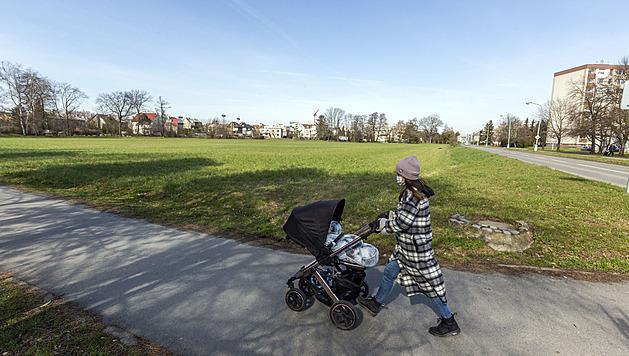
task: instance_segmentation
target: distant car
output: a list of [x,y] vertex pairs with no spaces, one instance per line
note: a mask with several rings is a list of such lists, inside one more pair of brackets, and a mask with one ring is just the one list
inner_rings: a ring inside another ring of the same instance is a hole
[[591,147],[589,146],[585,146],[581,148],[581,151],[590,151],[591,149]]

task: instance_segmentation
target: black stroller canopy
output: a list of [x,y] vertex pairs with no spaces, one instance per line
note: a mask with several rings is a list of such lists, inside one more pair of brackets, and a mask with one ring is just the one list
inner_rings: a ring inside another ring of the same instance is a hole
[[340,221],[344,209],[345,199],[320,201],[307,205],[294,208],[283,228],[289,238],[309,250],[312,255],[319,258],[326,241],[327,234],[332,220]]

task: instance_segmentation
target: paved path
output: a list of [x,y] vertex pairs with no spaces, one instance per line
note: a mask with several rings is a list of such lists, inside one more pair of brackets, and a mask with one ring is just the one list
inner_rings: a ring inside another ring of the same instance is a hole
[[[474,146],[466,146],[468,147],[481,150],[488,152],[505,156],[526,162],[541,165],[589,179],[601,181],[625,188],[629,183],[629,166],[619,165],[595,161],[583,160],[557,156],[536,154],[524,151],[520,151],[513,149],[510,150],[492,147]],[[619,158],[609,158],[610,160]]]
[[[450,304],[463,331],[459,336],[442,339],[429,335],[426,330],[438,320],[428,299],[422,296],[407,298],[397,285],[387,300],[387,308],[374,318],[366,313],[355,331],[342,332],[331,324],[327,307],[318,302],[301,313],[290,311],[284,303],[285,281],[311,258],[246,245],[198,233],[184,232],[93,210],[41,195],[23,193],[0,185],[0,270],[16,273],[18,278],[62,296],[104,317],[105,321],[119,326],[181,355],[300,355],[378,355],[629,355],[629,284],[597,284],[532,274],[519,276],[473,274],[444,269]],[[382,266],[368,271],[368,284],[375,290],[382,275]]]

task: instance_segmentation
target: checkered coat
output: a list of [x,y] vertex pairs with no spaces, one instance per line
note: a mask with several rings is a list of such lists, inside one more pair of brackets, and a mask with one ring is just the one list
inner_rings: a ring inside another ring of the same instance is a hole
[[432,233],[429,202],[427,198],[418,200],[408,188],[403,194],[396,211],[389,212],[388,218],[381,233],[387,234],[396,233],[397,243],[389,261],[395,260],[399,263],[400,271],[396,280],[400,285],[406,288],[408,296],[415,295],[421,293],[432,299],[438,297],[447,304],[445,284],[440,266],[434,256],[434,252],[431,245],[432,239]]

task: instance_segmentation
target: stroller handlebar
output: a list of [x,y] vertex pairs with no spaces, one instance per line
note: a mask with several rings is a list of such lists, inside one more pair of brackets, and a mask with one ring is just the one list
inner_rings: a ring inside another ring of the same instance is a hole
[[374,228],[373,230],[369,225],[366,225],[354,233],[354,235],[360,236],[362,239],[366,241],[367,237],[375,232]]

